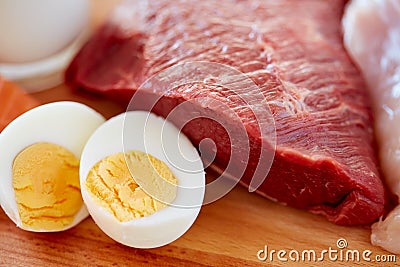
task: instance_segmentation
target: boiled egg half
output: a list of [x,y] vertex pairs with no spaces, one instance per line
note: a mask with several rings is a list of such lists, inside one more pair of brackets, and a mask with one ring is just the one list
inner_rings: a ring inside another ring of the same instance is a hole
[[194,222],[198,215],[203,201],[205,190],[205,174],[203,164],[197,151],[188,139],[173,124],[151,113],[143,111],[130,111],[119,115],[107,121],[98,113],[85,105],[73,102],[57,102],[35,108],[20,116],[6,127],[0,135],[0,204],[8,216],[21,228],[29,231],[46,232],[66,230],[74,226],[88,216],[88,211],[98,226],[109,236],[118,242],[128,246],[140,248],[152,248],[162,246],[172,242],[184,234]]
[[89,137],[105,120],[100,114],[85,105],[73,102],[56,102],[35,108],[23,114],[8,125],[0,134],[0,203],[4,211],[18,227],[26,230],[38,232],[49,232],[66,230],[74,226],[89,215],[81,197],[79,177],[79,166],[81,153]]
[[198,152],[191,143],[174,125],[160,117],[144,111],[128,111],[109,120],[100,126],[88,140],[82,154],[80,166],[80,185],[83,198],[92,217],[98,226],[109,236],[118,242],[128,246],[139,248],[152,248],[162,246],[172,242],[184,234],[194,222],[199,213],[203,201],[205,190],[205,175],[203,165]]

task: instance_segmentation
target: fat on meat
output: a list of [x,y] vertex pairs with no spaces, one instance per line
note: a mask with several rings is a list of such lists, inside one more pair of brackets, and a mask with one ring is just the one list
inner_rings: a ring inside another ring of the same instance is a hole
[[[375,118],[375,126],[377,138],[379,145],[379,157],[383,173],[388,185],[394,194],[400,197],[400,0],[354,0],[348,4],[343,20],[344,38],[345,46],[361,70],[368,85],[372,101]],[[400,206],[397,206],[383,221],[381,220],[372,226],[371,242],[394,253],[400,253]]]

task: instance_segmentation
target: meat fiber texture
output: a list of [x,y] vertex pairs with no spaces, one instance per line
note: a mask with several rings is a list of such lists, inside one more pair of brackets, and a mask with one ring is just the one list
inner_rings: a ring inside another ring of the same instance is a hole
[[[127,1],[115,9],[109,20],[94,35],[73,60],[66,73],[66,81],[75,88],[81,88],[117,98],[126,103],[145,80],[170,67],[184,62],[214,62],[228,65],[240,71],[252,79],[259,87],[271,111],[275,122],[276,144],[274,160],[268,175],[256,191],[262,195],[288,205],[323,215],[330,221],[343,225],[355,225],[373,222],[383,214],[386,196],[375,158],[371,111],[365,85],[358,70],[352,63],[343,47],[340,23],[345,1],[285,0],[234,0],[182,1],[153,0],[149,1]],[[198,146],[203,139],[213,139],[217,151],[214,164],[223,168],[227,165],[232,153],[229,137],[220,124],[235,125],[239,122],[224,113],[221,107],[225,105],[234,111],[248,135],[248,140],[243,140],[236,144],[233,151],[250,144],[249,162],[241,179],[242,184],[249,186],[263,149],[272,149],[272,141],[265,138],[261,133],[259,125],[249,107],[224,88],[203,83],[193,85],[184,84],[166,92],[148,87],[147,92],[164,95],[152,112],[165,116],[178,104],[188,101],[192,107],[185,111],[207,116],[214,114],[219,118],[220,122],[200,118],[187,124],[182,131]],[[245,160],[240,155],[232,161],[239,163]],[[252,90],[246,94],[252,98]]]
[[[379,145],[379,152],[382,170],[388,185],[394,194],[400,197],[400,2],[396,0],[372,0],[368,1],[354,0],[347,8],[343,21],[345,46],[359,66],[367,82],[372,99],[373,107],[376,119],[375,125],[377,138]],[[371,239],[372,243],[395,253],[400,253],[400,206],[397,206],[385,219],[373,225]]]

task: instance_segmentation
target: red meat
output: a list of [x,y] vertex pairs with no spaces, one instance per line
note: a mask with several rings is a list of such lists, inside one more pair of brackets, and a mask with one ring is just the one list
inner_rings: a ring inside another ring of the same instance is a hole
[[[362,78],[343,48],[340,27],[340,21],[345,1],[339,0],[324,1],[314,0],[209,0],[205,1],[185,0],[170,1],[166,0],[138,1],[126,2],[117,8],[105,25],[86,44],[71,64],[66,74],[66,80],[72,86],[115,97],[126,103],[147,78],[179,63],[202,61],[226,64],[240,71],[252,79],[259,87],[273,115],[276,132],[276,147],[274,160],[268,175],[256,192],[288,205],[324,215],[332,222],[345,225],[365,224],[373,221],[383,214],[385,201],[385,191],[379,175],[375,156],[370,105]],[[178,124],[188,113],[199,114],[203,116],[188,123],[182,130],[197,145],[207,137],[215,142],[217,153],[214,163],[224,169],[230,160],[240,165],[246,155],[240,150],[250,144],[249,161],[240,182],[249,185],[263,150],[271,150],[274,144],[262,135],[261,127],[250,107],[226,88],[205,82],[193,84],[182,84],[168,91],[164,88],[148,88],[143,91],[146,98],[156,95],[164,95],[152,111],[165,116],[179,104],[189,101],[190,105],[173,120]],[[227,125],[232,129],[239,129],[240,123],[248,136],[247,140],[237,140],[234,148],[223,125]],[[234,111],[234,116],[223,111],[223,105]],[[242,88],[247,97],[251,99],[253,91]],[[218,118],[218,122],[207,118]]]

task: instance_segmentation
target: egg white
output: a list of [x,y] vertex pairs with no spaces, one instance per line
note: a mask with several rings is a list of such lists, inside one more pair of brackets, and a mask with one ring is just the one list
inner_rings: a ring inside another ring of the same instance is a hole
[[[116,241],[125,245],[138,248],[150,248],[159,247],[172,242],[181,236],[191,227],[199,213],[203,201],[205,189],[205,175],[202,162],[198,153],[192,144],[174,125],[160,117],[144,111],[130,111],[110,119],[98,128],[89,139],[82,154],[80,167],[81,189],[84,201],[92,217],[98,226],[109,236]],[[140,150],[152,155],[165,162],[175,175],[178,180],[178,186],[177,195],[173,203],[151,215],[126,222],[120,222],[106,209],[98,205],[86,188],[85,181],[90,170],[98,161],[113,154],[131,150]]]
[[[15,157],[23,150],[34,143],[43,142],[53,143],[62,146],[70,151],[79,159],[86,142],[95,129],[102,124],[105,120],[101,115],[92,109],[82,104],[74,102],[56,102],[37,107],[23,114],[8,125],[0,134],[0,203],[3,209],[10,219],[19,227],[25,230],[41,232],[43,231],[52,232],[44,229],[38,230],[31,229],[21,223],[12,182],[12,168]],[[84,204],[75,217],[72,223],[61,230],[65,230],[74,226],[88,216],[88,212]]]

